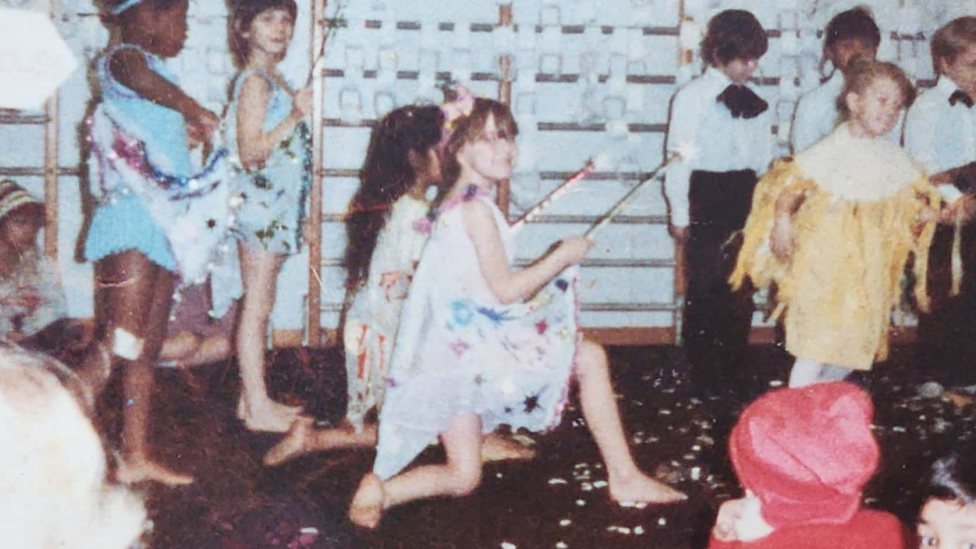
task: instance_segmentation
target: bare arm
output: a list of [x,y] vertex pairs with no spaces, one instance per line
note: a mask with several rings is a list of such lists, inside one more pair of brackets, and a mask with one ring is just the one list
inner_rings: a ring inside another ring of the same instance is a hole
[[511,271],[499,231],[489,206],[477,201],[471,201],[462,205],[466,231],[474,246],[481,272],[493,294],[503,303],[508,304],[527,297],[558,274],[562,269],[581,260],[589,249],[590,245],[589,241],[581,237],[575,237],[562,242],[555,250],[530,267],[516,271]]
[[191,98],[181,88],[150,68],[145,57],[140,51],[132,49],[121,49],[113,55],[109,65],[113,78],[126,87],[134,91],[142,97],[157,104],[181,113],[188,123],[209,127],[208,135],[217,126],[218,117]]
[[801,191],[784,193],[777,198],[775,205],[775,213],[773,229],[770,238],[770,247],[774,254],[782,260],[789,259],[796,245],[796,236],[792,224],[791,216],[798,210],[805,200],[805,194]]
[[963,193],[970,194],[976,193],[976,162],[972,162],[967,164],[938,173],[930,177],[930,181],[935,185],[950,184],[956,184]]
[[311,90],[304,89],[295,94],[294,107],[284,120],[268,133],[263,131],[265,117],[273,91],[272,84],[263,77],[255,74],[248,77],[242,85],[237,112],[237,136],[238,148],[242,162],[248,167],[265,161],[279,144],[290,136],[298,124],[311,110]]
[[784,193],[779,196],[775,204],[775,209],[776,217],[786,216],[790,216],[798,210],[805,200],[805,193],[802,191],[794,191],[796,192]]

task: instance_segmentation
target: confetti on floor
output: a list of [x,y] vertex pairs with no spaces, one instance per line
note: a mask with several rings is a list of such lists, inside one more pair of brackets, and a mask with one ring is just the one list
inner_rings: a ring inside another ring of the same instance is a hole
[[[152,549],[201,548],[230,549],[275,547],[380,549],[428,547],[476,549],[521,548],[641,548],[692,549],[704,546],[718,504],[741,493],[727,458],[727,432],[742,406],[767,390],[782,386],[791,361],[773,347],[756,347],[748,369],[726,393],[709,399],[689,384],[679,349],[660,347],[611,348],[612,370],[622,416],[637,462],[649,474],[689,494],[689,502],[668,506],[640,504],[617,505],[609,499],[607,475],[574,398],[559,427],[549,434],[524,434],[538,454],[534,461],[486,464],[483,485],[470,497],[418,502],[390,510],[376,532],[353,529],[344,515],[359,478],[372,466],[372,451],[317,453],[273,469],[263,468],[260,457],[278,440],[278,435],[248,433],[233,414],[239,387],[236,368],[220,364],[187,371],[157,371],[159,392],[153,402],[154,451],[163,462],[196,475],[198,482],[184,489],[146,488],[151,518],[155,525],[148,544]],[[960,441],[976,437],[976,405],[954,403],[943,393],[919,394],[916,376],[924,367],[913,365],[913,348],[893,348],[892,359],[870,374],[860,374],[853,380],[867,389],[875,399],[875,434],[882,446],[884,467],[867,487],[867,506],[893,511],[907,521],[914,515],[917,480],[930,461]],[[314,350],[304,360],[298,351],[279,351],[270,370],[273,395],[284,402],[299,403],[326,424],[336,423],[345,407],[345,374],[341,359],[333,350]],[[121,401],[117,380],[100,414],[112,439],[117,439]],[[443,460],[443,451],[432,447],[419,460],[428,463]]]

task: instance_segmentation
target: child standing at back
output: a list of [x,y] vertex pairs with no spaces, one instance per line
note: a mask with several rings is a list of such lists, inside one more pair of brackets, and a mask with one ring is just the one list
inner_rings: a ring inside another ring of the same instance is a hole
[[709,65],[704,74],[680,89],[673,99],[666,145],[667,155],[681,155],[667,169],[664,190],[670,209],[669,230],[677,245],[677,251],[684,254],[687,272],[686,291],[683,338],[694,384],[708,395],[728,388],[737,368],[746,360],[747,343],[753,312],[752,292],[747,288],[733,292],[725,283],[733,265],[736,250],[730,239],[744,226],[758,174],[764,172],[772,159],[771,121],[767,103],[758,96],[748,81],[768,47],[765,30],[750,12],[739,10],[726,10],[712,17],[701,49],[703,58]]
[[97,343],[82,370],[97,395],[111,373],[110,362],[125,363],[123,441],[117,477],[124,482],[154,481],[172,485],[191,483],[193,477],[171,470],[149,456],[148,433],[154,369],[165,335],[177,279],[194,280],[200,276],[223,232],[227,200],[220,153],[213,156],[201,172],[190,164],[190,142],[208,139],[219,119],[183,92],[163,61],[180,53],[186,40],[188,0],[105,0],[106,20],[118,26],[118,33],[96,66],[101,99],[89,123],[90,180],[97,201],[84,250],[86,258],[95,262]]
[[[837,104],[837,97],[842,93],[846,74],[855,58],[875,59],[881,40],[880,32],[868,8],[861,6],[839,13],[830,20],[824,32],[823,56],[825,62],[830,61],[834,69],[829,79],[818,87],[806,93],[798,102],[791,129],[791,146],[794,154],[801,152],[830,133],[841,119]],[[895,143],[900,143],[902,126],[899,122],[886,136]]]
[[[976,17],[963,17],[950,22],[937,31],[932,39],[931,50],[934,67],[939,75],[937,86],[923,93],[907,113],[904,140],[906,149],[927,171],[934,184],[956,187],[968,196],[954,205],[965,208],[963,215],[969,217],[975,201],[972,196],[976,189],[976,111],[973,107],[976,96]],[[927,359],[926,372],[948,386],[976,385],[976,372],[970,368],[959,368],[960,364],[968,364],[976,348],[976,321],[971,313],[976,305],[976,286],[973,275],[963,277],[959,296],[950,297],[950,260],[954,229],[947,226],[938,228],[932,247],[930,269],[933,304],[931,314],[921,316],[919,324],[919,354]],[[961,230],[961,252],[963,271],[973,271],[976,266],[976,226],[970,224]]]
[[[422,255],[401,317],[380,424],[379,444],[373,472],[363,477],[348,512],[353,523],[372,528],[379,524],[385,509],[423,498],[467,495],[481,483],[482,436],[502,424],[539,431],[555,426],[566,404],[570,374],[578,375],[583,413],[608,468],[610,496],[619,501],[674,502],[684,496],[640,472],[627,445],[610,380],[606,355],[601,346],[579,338],[575,328],[575,277],[559,273],[582,260],[592,244],[580,236],[563,241],[554,251],[523,271],[511,271],[514,235],[504,217],[488,196],[500,181],[510,177],[517,152],[514,141],[518,129],[508,108],[495,101],[477,98],[470,113],[459,119],[444,151],[444,178],[451,184],[436,203],[437,219]],[[439,435],[446,451],[447,463],[420,467],[401,473]],[[539,297],[528,304],[518,303],[537,292]]]
[[231,27],[231,48],[241,72],[235,77],[232,100],[227,112],[227,142],[237,154],[243,169],[235,179],[235,190],[242,203],[236,219],[235,235],[239,242],[239,254],[244,293],[236,340],[237,357],[240,366],[243,389],[237,407],[238,416],[248,429],[255,431],[285,432],[301,410],[272,400],[268,393],[265,378],[265,353],[268,324],[275,300],[277,276],[285,257],[300,251],[311,172],[310,133],[303,120],[312,112],[312,93],[310,87],[295,92],[277,70],[277,65],[285,56],[292,37],[297,10],[294,0],[242,0],[234,3]]
[[785,310],[786,350],[796,357],[788,382],[793,387],[845,378],[852,370],[870,370],[874,362],[886,360],[892,308],[901,303],[901,275],[912,254],[916,278],[915,294],[920,307],[926,307],[925,269],[940,198],[921,170],[902,148],[884,137],[899,120],[901,111],[914,98],[914,89],[905,74],[894,64],[858,59],[846,76],[845,89],[838,101],[845,120],[827,137],[795,157],[779,161],[759,183],[744,234],[744,242],[731,281],[734,287],[744,284],[748,276],[757,287],[777,286],[775,318]]

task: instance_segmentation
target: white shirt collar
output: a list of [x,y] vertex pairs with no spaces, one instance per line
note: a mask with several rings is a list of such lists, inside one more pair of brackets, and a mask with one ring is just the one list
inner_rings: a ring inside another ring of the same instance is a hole
[[935,89],[939,90],[940,92],[944,94],[946,98],[950,97],[953,93],[960,90],[956,83],[954,82],[948,77],[942,74],[938,79]]
[[714,90],[714,94],[717,96],[719,94],[726,88],[734,82],[723,72],[719,69],[713,66],[709,66],[704,73],[703,78],[708,85],[709,90]]
[[845,83],[845,78],[843,74],[839,69],[835,69],[831,76],[825,84],[833,89],[836,89],[838,94],[842,91]]

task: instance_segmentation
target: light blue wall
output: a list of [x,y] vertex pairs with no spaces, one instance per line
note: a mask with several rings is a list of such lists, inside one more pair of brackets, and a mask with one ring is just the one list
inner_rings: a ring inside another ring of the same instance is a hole
[[[684,0],[688,19],[680,30],[678,0],[514,0],[513,11],[519,32],[495,29],[499,8],[495,1],[414,1],[346,0],[340,11],[346,23],[329,42],[323,111],[327,123],[323,162],[326,169],[323,236],[323,325],[336,326],[344,273],[336,266],[346,244],[340,218],[358,184],[353,172],[361,166],[370,131],[358,122],[378,117],[393,104],[441,100],[434,86],[437,72],[476,76],[469,86],[482,96],[497,97],[498,54],[513,54],[518,77],[513,85],[513,106],[522,129],[520,166],[512,183],[513,217],[557,185],[560,176],[577,169],[600,152],[608,160],[600,177],[585,183],[546,213],[553,216],[578,216],[529,225],[520,238],[523,260],[538,255],[556,239],[585,230],[587,217],[599,216],[635,182],[615,175],[649,171],[661,160],[669,100],[679,84],[697,74],[700,63],[681,69],[678,64],[681,33],[691,40],[712,14],[730,7],[750,9],[773,34],[768,54],[762,60],[758,77],[774,79],[761,90],[778,114],[778,135],[786,136],[796,97],[819,82],[820,40],[816,33],[834,13],[858,4],[872,6],[884,34],[880,58],[896,61],[917,78],[930,82],[933,77],[927,42],[936,26],[958,15],[976,12],[976,2],[959,0],[853,1],[754,0],[750,1]],[[662,222],[666,212],[658,183],[648,184],[623,220],[602,231],[583,276],[584,324],[590,326],[671,326],[673,246]],[[233,69],[226,48],[226,4],[217,0],[192,0],[190,34],[185,50],[173,63],[188,92],[219,113]],[[74,175],[60,178],[59,242],[72,315],[91,315],[91,268],[75,260],[74,251],[81,221],[79,181]],[[60,166],[80,170],[78,128],[90,97],[84,70],[78,70],[60,90]],[[108,40],[89,0],[60,1],[57,23],[74,52],[89,62]],[[281,275],[274,321],[277,328],[301,328],[307,284],[307,254],[290,258]],[[1,126],[0,131],[0,171],[43,165],[42,130],[40,126]],[[295,83],[303,82],[309,68],[310,0],[301,0],[296,36],[281,70]],[[18,181],[40,193],[40,177],[17,177]],[[31,0],[0,0],[1,5],[43,5]],[[634,131],[614,132],[615,120],[629,123]],[[337,1],[326,9],[333,16]]]

